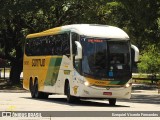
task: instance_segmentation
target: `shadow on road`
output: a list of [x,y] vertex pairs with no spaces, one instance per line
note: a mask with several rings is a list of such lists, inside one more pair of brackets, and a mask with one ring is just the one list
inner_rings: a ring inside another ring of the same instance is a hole
[[[108,104],[108,100],[105,100],[106,103],[98,102],[90,100],[81,100],[77,101],[74,103],[67,103],[66,98],[55,98],[41,99],[35,99],[27,97],[27,98],[25,96],[25,99],[29,99],[35,100],[39,101],[52,102],[59,104],[73,106],[85,106],[100,107],[131,107],[129,106],[117,105],[113,106]],[[104,102],[103,99],[102,101]]]
[[[66,98],[62,97],[63,98],[56,98],[51,97],[47,99],[33,99],[34,100],[49,102],[53,102],[58,104],[62,104],[72,106],[86,106],[103,107],[131,107],[129,106],[118,105],[118,102],[122,102],[137,103],[152,104],[156,104],[154,105],[160,104],[160,94],[156,93],[158,94],[147,93],[149,92],[156,91],[157,87],[155,85],[151,86],[152,85],[147,86],[149,85],[145,85],[141,84],[143,85],[137,85],[133,86],[133,90],[132,94],[133,92],[131,99],[128,100],[124,99],[117,99],[117,104],[116,106],[112,106],[108,104],[108,100],[107,99],[105,100],[97,101],[99,102],[92,100],[81,100],[76,102],[72,104],[67,103]],[[32,99],[32,98],[27,97],[29,98],[24,98],[27,99]]]

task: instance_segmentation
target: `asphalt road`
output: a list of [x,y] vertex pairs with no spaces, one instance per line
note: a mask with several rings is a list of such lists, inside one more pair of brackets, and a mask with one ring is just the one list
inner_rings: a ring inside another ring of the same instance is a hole
[[[0,111],[83,111],[95,111],[95,113],[99,111],[114,111],[112,112],[121,111],[160,111],[160,93],[159,95],[157,89],[153,88],[148,89],[146,86],[144,91],[143,86],[141,87],[134,87],[132,94],[132,98],[130,100],[118,99],[117,102],[116,106],[111,106],[108,104],[108,100],[82,100],[79,102],[72,104],[67,103],[66,101],[66,97],[62,95],[50,95],[48,99],[33,99],[30,97],[30,93],[26,91],[15,91],[17,90],[8,91],[6,90],[0,91]],[[92,119],[101,120],[101,119],[105,120],[107,118],[103,117],[97,117],[99,118],[93,117],[87,117],[81,116],[83,117],[77,117],[76,120],[83,119],[83,120],[88,119],[86,120]],[[141,119],[148,119],[148,120],[152,119],[159,120],[160,118],[160,117],[156,117],[152,118],[148,117],[138,117],[138,120]],[[118,119],[122,119],[122,117],[110,117],[109,119],[115,120]],[[134,117],[135,118],[128,117],[130,118],[124,117],[123,116],[123,120],[134,119],[136,118]],[[65,118],[63,117],[54,117],[54,119],[55,120],[63,119]],[[46,118],[42,118],[40,119],[46,119],[50,120],[53,119],[53,118],[48,117]],[[68,119],[75,119],[75,117],[68,117],[64,119]],[[32,118],[30,119],[35,120],[39,120],[40,118]],[[0,117],[0,120],[6,119],[5,117]],[[22,118],[17,118],[18,120],[20,119],[22,120]],[[27,120],[30,118],[25,118],[23,118]],[[8,120],[11,118],[7,118],[7,119]]]

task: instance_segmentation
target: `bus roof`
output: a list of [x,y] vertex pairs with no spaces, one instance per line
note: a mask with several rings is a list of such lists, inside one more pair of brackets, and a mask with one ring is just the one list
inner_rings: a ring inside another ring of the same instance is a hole
[[58,27],[57,27],[44,31],[37,33],[27,35],[27,38],[31,38],[45,36],[57,34],[63,33],[67,31],[72,31],[77,33],[81,35],[93,37],[109,38],[128,39],[129,39],[129,36],[121,29],[117,27],[105,25],[91,24],[71,24],[73,25],[69,25]]

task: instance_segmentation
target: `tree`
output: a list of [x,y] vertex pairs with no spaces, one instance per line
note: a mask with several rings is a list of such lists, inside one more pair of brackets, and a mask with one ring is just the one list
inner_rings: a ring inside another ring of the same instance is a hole
[[120,27],[121,28],[129,34],[131,41],[133,44],[137,45],[140,50],[144,50],[149,44],[154,44],[156,45],[160,43],[160,16],[160,1],[154,0],[126,0],[108,0],[110,1],[106,1],[105,6],[101,6],[103,7],[102,9],[106,14],[106,16],[102,18],[104,20],[106,24],[108,24]]
[[69,24],[83,23],[98,24],[105,24],[117,26],[125,30],[129,35],[131,39],[132,43],[136,44],[141,50],[145,49],[149,44],[153,44],[160,45],[160,32],[159,34],[160,28],[160,2],[156,0],[127,0],[129,1],[123,0],[90,0],[60,0],[62,1],[54,0],[0,0],[0,40],[1,46],[5,54],[4,53],[0,55],[2,59],[3,58],[7,59],[11,61],[11,70],[10,79],[12,83],[19,83],[20,79],[20,74],[22,70],[23,47],[25,36],[30,33],[40,32],[40,31],[55,27],[64,25]]
[[[0,9],[0,41],[4,50],[5,54],[1,54],[0,56],[11,61],[11,66],[10,79],[11,83],[16,84],[20,82],[20,74],[22,70],[23,54],[23,47],[25,36],[30,33],[34,33],[37,32],[54,27],[63,25],[67,24],[84,23],[98,23],[100,15],[98,12],[100,4],[101,5],[103,5],[103,0],[100,1],[96,0],[95,1],[89,0],[84,0],[80,1],[76,0],[63,0],[59,1],[55,0],[26,0],[28,1],[20,0],[1,0]],[[13,53],[14,51],[14,54],[10,54]]]
[[128,1],[122,0],[116,0],[118,1],[122,4],[127,14],[126,19],[126,26],[133,42],[134,43],[136,43],[141,50],[145,49],[149,44],[155,44],[159,43],[160,37],[160,33],[157,31],[160,31],[160,29],[158,21],[160,14],[160,1],[154,0],[133,0],[135,1],[129,0]]
[[149,45],[145,51],[144,50],[141,56],[140,57],[140,63],[138,65],[139,71],[145,73],[150,73],[155,74],[160,73],[160,49],[154,45],[150,45],[150,47]]

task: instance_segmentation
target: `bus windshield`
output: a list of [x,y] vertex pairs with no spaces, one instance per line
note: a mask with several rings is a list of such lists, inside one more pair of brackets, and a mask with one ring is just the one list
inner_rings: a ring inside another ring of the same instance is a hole
[[122,71],[126,70],[130,71],[130,56],[129,43],[126,41],[114,41],[109,39],[91,38],[83,38],[82,37],[81,42],[83,49],[82,69],[82,73],[83,71],[84,75],[91,76],[95,78],[107,78],[109,77],[108,72],[111,70],[116,72],[117,71]]

